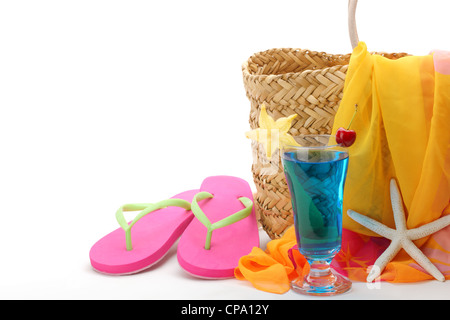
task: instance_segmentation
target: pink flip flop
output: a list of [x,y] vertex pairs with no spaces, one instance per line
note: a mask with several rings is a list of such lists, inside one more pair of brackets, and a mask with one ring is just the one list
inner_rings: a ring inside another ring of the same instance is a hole
[[253,247],[259,247],[259,235],[255,211],[253,207],[253,197],[252,192],[247,182],[239,178],[227,176],[216,176],[204,179],[199,193],[193,198],[191,209],[196,218],[191,222],[182,235],[178,243],[177,256],[180,266],[192,275],[202,278],[212,279],[229,278],[234,277],[234,270],[238,265],[239,258],[250,253]]
[[[89,254],[92,267],[99,272],[112,275],[119,275],[134,274],[150,267],[162,259],[174,243],[178,239],[194,217],[190,209],[192,200],[199,190],[190,190],[177,195],[170,199],[153,204],[128,204],[121,207],[116,213],[116,217],[121,227],[103,237],[92,246]],[[143,210],[128,224],[123,215],[123,211],[135,211]]]

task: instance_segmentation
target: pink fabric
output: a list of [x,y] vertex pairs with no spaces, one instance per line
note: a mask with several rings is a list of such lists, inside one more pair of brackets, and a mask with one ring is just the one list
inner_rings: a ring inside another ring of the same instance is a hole
[[[450,233],[450,226],[446,227],[433,234],[432,241],[434,241],[434,247],[426,247],[422,249],[423,253],[427,256],[444,275],[450,274],[450,265],[444,262],[449,260],[450,251],[444,249],[446,248],[450,248],[450,237],[448,236]],[[416,269],[423,270],[418,264],[414,263],[410,265],[416,268]]]
[[390,244],[390,240],[379,237],[370,237],[349,230],[344,228],[342,235],[342,246],[340,251],[333,260],[332,263],[333,268],[342,274],[352,279],[359,278],[364,272],[367,277],[367,269],[373,265],[378,257],[379,257]]
[[433,50],[432,52],[433,56],[435,71],[445,75],[450,75],[450,51],[437,50]]

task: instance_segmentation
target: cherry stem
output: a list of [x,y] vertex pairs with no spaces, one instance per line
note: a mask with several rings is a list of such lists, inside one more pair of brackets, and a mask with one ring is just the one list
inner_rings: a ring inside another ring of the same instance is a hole
[[349,129],[354,119],[357,112],[357,110],[358,104],[355,104],[355,111],[351,120],[347,128],[347,130]]

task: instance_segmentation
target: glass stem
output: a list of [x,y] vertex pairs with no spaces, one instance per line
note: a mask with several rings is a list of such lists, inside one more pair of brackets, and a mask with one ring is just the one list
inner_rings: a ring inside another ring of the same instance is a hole
[[328,258],[326,259],[316,259],[308,260],[310,267],[310,271],[307,280],[311,285],[319,287],[323,287],[333,285],[336,280],[336,276],[332,273],[330,265],[332,258]]

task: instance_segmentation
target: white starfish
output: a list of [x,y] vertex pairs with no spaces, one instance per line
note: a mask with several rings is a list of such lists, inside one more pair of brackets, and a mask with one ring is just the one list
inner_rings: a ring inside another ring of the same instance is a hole
[[432,234],[442,229],[450,224],[450,215],[442,217],[434,221],[417,228],[408,230],[406,226],[406,220],[401,197],[396,181],[393,178],[390,182],[390,189],[391,201],[396,229],[392,229],[379,222],[368,217],[360,214],[352,210],[348,210],[347,214],[355,221],[376,233],[391,240],[391,242],[387,249],[380,255],[371,269],[367,278],[367,282],[371,282],[379,276],[386,266],[397,254],[402,248],[421,266],[436,279],[440,281],[445,281],[445,277],[442,274],[434,265],[413,242],[414,241]]

